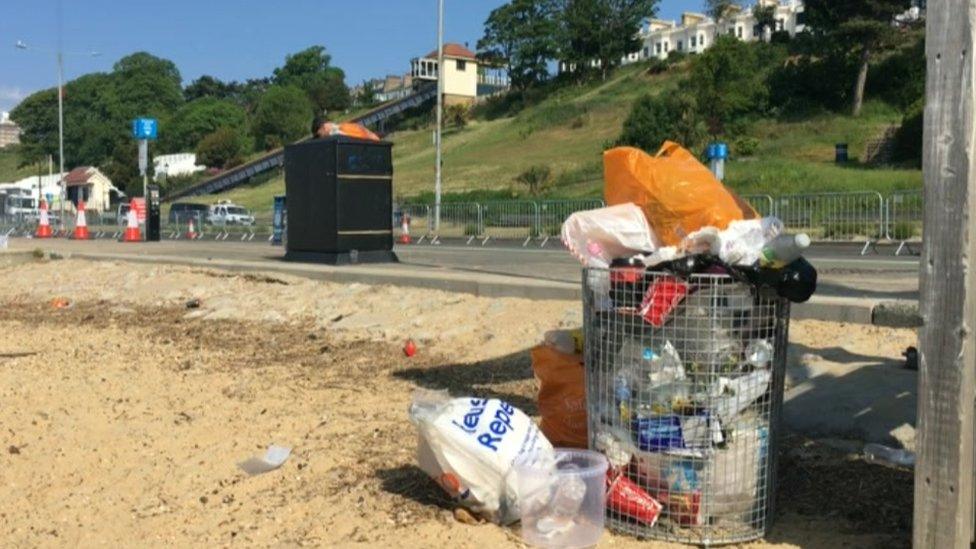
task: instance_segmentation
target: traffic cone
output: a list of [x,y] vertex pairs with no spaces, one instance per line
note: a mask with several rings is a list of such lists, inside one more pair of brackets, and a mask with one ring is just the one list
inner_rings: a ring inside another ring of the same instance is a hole
[[400,244],[411,244],[411,238],[409,232],[409,225],[410,219],[408,214],[402,214],[402,223],[401,228],[402,232],[399,240]]
[[90,239],[89,231],[87,226],[85,210],[85,204],[82,199],[78,204],[76,222],[72,238],[76,240],[86,240]]
[[47,203],[42,199],[40,202],[39,224],[35,233],[35,238],[51,238],[53,234],[49,219]]
[[197,234],[195,230],[195,226],[193,218],[190,218],[188,224],[187,230],[185,236],[188,239],[193,240],[197,238]]
[[141,242],[142,238],[135,210],[134,209],[130,209],[127,215],[127,226],[124,232],[122,242]]

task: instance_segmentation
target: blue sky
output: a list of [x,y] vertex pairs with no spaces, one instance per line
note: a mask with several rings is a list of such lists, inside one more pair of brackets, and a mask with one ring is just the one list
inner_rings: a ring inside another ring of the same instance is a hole
[[[205,73],[227,80],[266,76],[283,61],[285,55],[314,44],[324,44],[333,57],[333,63],[345,69],[350,86],[366,78],[409,70],[409,58],[427,53],[436,46],[436,0],[194,0],[168,0],[156,2],[112,0],[63,0],[63,47],[66,52],[99,51],[101,56],[65,55],[66,79],[90,72],[109,71],[116,60],[133,51],[144,50],[176,62],[185,83]],[[49,53],[14,49],[17,39],[37,48],[55,49],[58,45],[57,0],[4,0],[0,16],[0,110],[8,110],[27,94],[56,84],[55,58]],[[505,0],[445,0],[445,40],[474,45],[481,35],[483,22],[491,10]],[[703,0],[661,0],[659,16],[672,19],[685,10],[700,10]]]

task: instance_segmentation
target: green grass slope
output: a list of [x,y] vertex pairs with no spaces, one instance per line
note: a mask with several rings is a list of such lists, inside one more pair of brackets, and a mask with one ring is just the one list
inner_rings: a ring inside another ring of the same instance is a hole
[[[29,176],[37,174],[37,166],[20,167],[20,157],[15,148],[11,149],[0,150],[0,183],[7,183],[16,181]],[[47,167],[44,165],[43,174],[47,175]]]
[[[532,165],[549,165],[557,183],[546,195],[555,198],[595,197],[602,193],[602,150],[617,137],[634,101],[645,93],[682,93],[677,84],[682,74],[649,75],[641,63],[618,70],[608,81],[564,88],[514,116],[492,120],[472,120],[464,129],[448,129],[444,135],[443,181],[446,194],[485,190],[525,192],[515,181],[515,176]],[[869,190],[882,192],[921,187],[921,170],[866,167],[860,162],[868,142],[880,136],[887,127],[899,124],[903,114],[883,103],[867,102],[861,118],[829,113],[797,121],[761,120],[749,127],[748,135],[760,141],[755,156],[731,160],[727,168],[727,184],[741,192],[777,194]],[[394,193],[404,201],[434,189],[434,152],[431,128],[397,133],[389,137],[394,143]],[[274,195],[284,193],[282,176],[262,184],[246,186],[215,197],[202,197],[204,202],[227,198],[257,211],[269,211]],[[846,167],[833,164],[835,143],[848,142],[852,161]]]

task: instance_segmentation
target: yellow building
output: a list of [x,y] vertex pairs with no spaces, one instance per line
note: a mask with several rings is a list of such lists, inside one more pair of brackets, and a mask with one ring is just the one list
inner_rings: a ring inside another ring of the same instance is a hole
[[[459,104],[473,104],[478,97],[479,83],[479,63],[474,53],[464,46],[456,43],[448,43],[443,46],[445,67],[444,76],[444,101],[446,105]],[[411,76],[417,80],[429,80],[436,81],[438,76],[438,51],[434,50],[424,57],[413,59],[411,63]]]

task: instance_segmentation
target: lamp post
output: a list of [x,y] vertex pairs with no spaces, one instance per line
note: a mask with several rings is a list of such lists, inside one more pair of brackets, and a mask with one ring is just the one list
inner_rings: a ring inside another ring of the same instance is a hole
[[435,197],[434,231],[437,235],[440,227],[441,213],[442,164],[442,126],[444,82],[443,23],[444,0],[438,0],[438,51],[437,86],[436,119],[436,132],[435,136],[436,146]]
[[[59,224],[63,226],[65,215],[65,210],[66,190],[64,178],[64,131],[63,108],[64,83],[63,80],[63,60],[64,52],[60,49],[56,50],[41,49],[28,46],[25,42],[18,40],[15,44],[16,49],[35,51],[42,53],[56,54],[58,72],[58,123],[59,145],[59,175],[60,197],[60,211]],[[69,52],[69,55],[81,55],[93,57],[97,57],[101,54],[92,50],[88,52]]]

